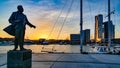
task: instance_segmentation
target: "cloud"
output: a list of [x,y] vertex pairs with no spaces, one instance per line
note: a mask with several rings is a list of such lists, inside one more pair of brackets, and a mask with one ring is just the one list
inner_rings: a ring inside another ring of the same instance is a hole
[[[94,32],[94,26],[95,20],[94,22],[94,17],[99,14],[103,14],[105,18],[106,14],[107,16],[107,1],[101,1],[97,2],[94,0],[93,0],[94,2],[89,1],[85,0],[84,0],[83,9],[84,13],[83,11],[83,17],[84,15],[83,19],[84,19],[83,21],[84,25],[84,29],[91,29],[91,33],[93,36]],[[37,12],[34,13],[37,13],[38,12],[37,16],[35,19],[42,20],[40,19],[45,20],[45,19],[49,20],[54,24],[54,22],[50,20],[57,20],[56,19],[56,18],[60,11],[60,7],[59,9],[53,8],[55,4],[54,2],[51,2],[47,0],[48,1],[39,2],[39,6],[40,5],[43,7],[37,6],[38,9],[39,9],[41,10],[36,10]],[[76,5],[79,1],[79,0],[76,1],[78,2],[74,2],[73,7],[72,5],[71,11],[68,16],[66,22],[64,26],[66,27],[63,28],[63,32],[64,30],[68,30],[68,33],[75,33],[77,32],[73,32],[70,30],[75,30],[72,28],[71,28],[74,24],[74,27],[78,27],[78,28],[74,28],[78,30],[77,33],[78,31],[79,33],[79,29],[78,29],[79,27],[79,5],[80,4]],[[71,5],[69,4],[68,3],[66,8],[65,6],[65,8],[60,16],[58,23],[57,27],[61,28],[61,25],[59,25],[60,22],[62,24],[64,19],[66,16],[68,8],[68,5]],[[71,19],[73,18],[73,15],[77,15],[75,16],[76,18],[75,20]],[[104,22],[105,21],[108,20],[104,18]],[[76,6],[77,8],[74,7]],[[34,6],[33,9],[35,8]],[[118,29],[117,27],[116,29]],[[46,4],[48,5],[45,5]],[[49,6],[51,7],[48,7]],[[70,20],[72,21],[69,21]]]
[[[43,33],[47,31],[47,34],[49,34],[52,28],[56,21],[58,16],[59,16],[57,23],[54,28],[52,33],[55,34],[53,33],[57,33],[59,32],[61,27],[62,27],[63,22],[68,12],[68,10],[72,1],[73,0],[69,0],[70,1],[66,0],[23,0],[25,1],[21,0],[10,0],[5,3],[9,5],[6,7],[10,9],[11,10],[6,9],[8,12],[6,17],[9,17],[12,11],[16,10],[16,6],[20,4],[22,4],[25,10],[25,12],[24,12],[27,16],[30,22],[31,22],[37,26],[38,26],[38,29],[34,30],[37,31],[35,32],[40,34],[41,32]],[[104,18],[107,14],[107,0],[83,0],[83,17],[84,29],[91,29],[91,33],[93,36],[94,32],[94,22],[95,24],[94,19],[95,15],[98,15],[100,13],[104,15]],[[62,31],[61,35],[64,34],[67,36],[71,33],[79,33],[80,29],[79,30],[80,16],[80,3],[79,1],[81,0],[74,0],[73,4],[66,20],[63,28]],[[120,16],[119,18],[119,15],[117,19],[116,17],[117,23],[115,23],[116,27],[116,31],[117,30],[119,29],[118,24],[117,26]],[[119,5],[120,4],[113,0],[110,1],[112,1],[116,4],[114,6],[113,4],[112,8],[113,10],[113,5],[114,7],[115,7]],[[27,32],[28,31],[30,34],[30,31],[35,31],[33,30],[28,28]],[[61,10],[64,5],[65,3],[65,6],[62,12],[62,14],[61,11]],[[117,14],[119,14],[119,11],[116,10]],[[59,17],[60,12],[61,14],[60,16]],[[106,20],[108,19],[104,19],[104,21]],[[114,18],[113,16],[112,19]],[[116,0],[118,1],[120,0]],[[6,23],[8,23],[7,21]]]

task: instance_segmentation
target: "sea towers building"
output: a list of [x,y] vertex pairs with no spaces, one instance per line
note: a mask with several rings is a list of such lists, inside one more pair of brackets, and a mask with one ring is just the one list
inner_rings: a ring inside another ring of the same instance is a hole
[[95,36],[94,39],[95,37],[95,42],[101,42],[101,41],[103,37],[103,15],[101,14],[97,15],[95,17]]

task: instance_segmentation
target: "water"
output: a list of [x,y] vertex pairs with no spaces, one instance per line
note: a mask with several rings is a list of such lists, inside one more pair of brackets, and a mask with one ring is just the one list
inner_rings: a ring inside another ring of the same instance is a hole
[[[78,52],[79,54],[79,49],[80,49],[79,45],[72,46],[70,45],[25,45],[23,46],[27,49],[31,49],[33,53],[44,53],[53,52],[66,53],[73,53]],[[7,53],[7,51],[11,50],[15,47],[13,45],[9,45],[11,46],[7,45],[5,46],[0,46],[0,53]]]
[[[25,45],[23,46],[27,49],[31,49],[33,53],[54,53],[52,52],[57,53],[80,53],[80,45],[59,45],[55,44],[57,45]],[[106,46],[93,46],[95,47],[91,46],[85,46],[84,44],[83,49],[83,51],[88,52],[92,52],[92,53],[100,51],[103,51]],[[0,46],[0,54],[5,53],[7,53],[7,51],[11,50],[15,47],[12,45],[7,45],[5,46]],[[109,48],[112,50],[110,51],[113,51],[113,47]],[[102,48],[104,49],[99,49]],[[120,48],[119,49],[120,51]]]
[[[31,49],[33,53],[43,53],[54,52],[57,53],[55,52],[60,53],[80,53],[80,46],[78,45],[25,45],[23,46],[27,49]],[[11,46],[7,45],[5,46],[0,46],[0,53],[7,53],[7,51],[11,50],[15,47],[13,45],[9,45]],[[90,51],[92,50],[88,47],[85,47],[84,45],[83,50],[91,52]]]

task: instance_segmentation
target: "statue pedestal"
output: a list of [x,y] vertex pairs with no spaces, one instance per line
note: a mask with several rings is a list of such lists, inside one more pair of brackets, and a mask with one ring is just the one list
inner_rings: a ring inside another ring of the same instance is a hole
[[31,61],[32,57],[32,51],[31,50],[17,51],[11,51],[13,50],[7,52],[7,68],[31,68],[32,64],[32,59]]

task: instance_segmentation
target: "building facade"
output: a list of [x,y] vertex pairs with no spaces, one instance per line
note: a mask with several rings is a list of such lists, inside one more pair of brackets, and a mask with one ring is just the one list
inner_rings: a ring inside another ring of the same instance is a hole
[[[105,42],[108,42],[108,36],[109,36],[109,33],[110,33],[110,39],[114,39],[115,38],[115,25],[114,26],[112,21],[110,21],[109,26],[111,27],[108,29],[108,21],[107,22],[104,22],[103,26],[104,25],[104,39],[105,39]],[[109,32],[110,31],[110,32]]]
[[70,34],[70,40],[72,45],[76,45],[80,44],[80,34]]
[[95,35],[94,39],[95,37],[95,42],[101,42],[101,41],[103,37],[103,16],[104,15],[100,14],[96,16],[95,17]]
[[90,42],[90,29],[88,29],[84,30],[83,34],[84,32],[84,36],[83,43],[85,44],[89,44]]
[[[90,29],[85,29],[87,30],[83,30],[83,44],[89,44],[90,42]],[[76,45],[80,44],[80,34],[71,34],[70,37],[71,43],[72,45]]]

